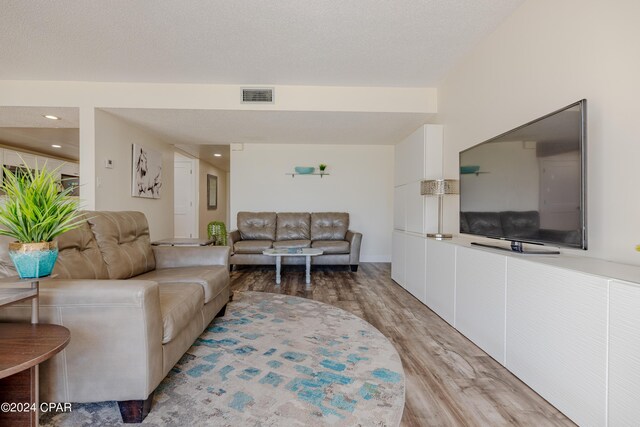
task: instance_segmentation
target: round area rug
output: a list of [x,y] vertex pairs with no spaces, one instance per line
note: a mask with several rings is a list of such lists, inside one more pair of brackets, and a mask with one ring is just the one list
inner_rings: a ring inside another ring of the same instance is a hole
[[[399,426],[405,399],[405,377],[400,359],[392,344],[369,323],[339,308],[304,298],[260,292],[236,292],[224,318],[215,319],[157,388],[152,409],[142,425],[163,426],[325,426]],[[121,421],[115,401],[90,404],[74,404],[72,412],[42,417],[42,424],[51,426],[116,425]]]

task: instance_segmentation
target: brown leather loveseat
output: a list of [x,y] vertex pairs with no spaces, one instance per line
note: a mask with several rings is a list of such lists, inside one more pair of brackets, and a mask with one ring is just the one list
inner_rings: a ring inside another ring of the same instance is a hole
[[[71,340],[66,349],[41,366],[41,399],[45,402],[76,402],[119,401],[122,415],[133,414],[127,421],[140,422],[149,406],[154,390],[166,375],[218,313],[223,313],[230,296],[229,285],[229,247],[193,247],[151,246],[147,220],[141,212],[86,212],[86,222],[78,229],[65,233],[58,238],[59,256],[54,271],[56,278],[42,281],[40,285],[40,322],[64,325],[70,330]],[[30,318],[30,305],[22,304],[0,309],[0,321],[23,321]],[[12,275],[6,251],[7,244],[4,240],[0,244],[4,275]]]
[[[265,249],[276,248],[315,248],[323,250],[323,255],[312,257],[312,265],[350,265],[353,272],[358,270],[362,234],[349,230],[349,214],[332,212],[305,213],[245,212],[237,212],[237,229],[231,232],[229,237],[232,254],[230,258],[231,265],[267,265],[276,263],[274,257],[262,254]],[[282,264],[304,264],[304,257],[283,257]]]

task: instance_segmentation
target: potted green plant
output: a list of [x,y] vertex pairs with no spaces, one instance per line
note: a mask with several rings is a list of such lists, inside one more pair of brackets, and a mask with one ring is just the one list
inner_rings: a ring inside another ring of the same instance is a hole
[[0,187],[5,192],[4,203],[0,208],[0,235],[10,236],[18,241],[9,244],[9,254],[21,278],[36,278],[50,275],[56,261],[58,253],[57,243],[52,240],[57,236],[80,225],[79,214],[79,199],[70,196],[73,188],[62,189],[58,173],[59,168],[52,170],[46,170],[46,163],[44,167],[33,170],[21,167],[14,172],[4,167],[4,179]]
[[325,170],[327,166],[326,164],[320,164],[319,167],[320,173],[323,174],[325,173]]
[[227,237],[226,226],[224,222],[220,221],[213,221],[208,224],[207,228],[208,234],[208,238],[213,241],[214,246],[227,246]]

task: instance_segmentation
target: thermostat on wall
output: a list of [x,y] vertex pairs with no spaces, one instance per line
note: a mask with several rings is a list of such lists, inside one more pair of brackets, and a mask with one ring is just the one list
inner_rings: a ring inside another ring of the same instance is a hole
[[105,168],[113,169],[113,160],[109,159],[105,159]]

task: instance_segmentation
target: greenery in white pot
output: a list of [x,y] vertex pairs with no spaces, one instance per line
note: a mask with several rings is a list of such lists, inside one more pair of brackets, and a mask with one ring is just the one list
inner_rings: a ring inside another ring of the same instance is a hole
[[63,233],[79,226],[82,222],[79,218],[79,199],[70,196],[73,188],[63,189],[59,178],[59,168],[47,170],[46,163],[44,167],[33,170],[25,168],[18,169],[14,172],[3,167],[4,179],[0,187],[5,193],[4,202],[0,207],[0,235],[15,238],[17,242],[9,243],[9,253],[21,278],[43,277],[50,274],[57,257],[57,246],[53,239]]

